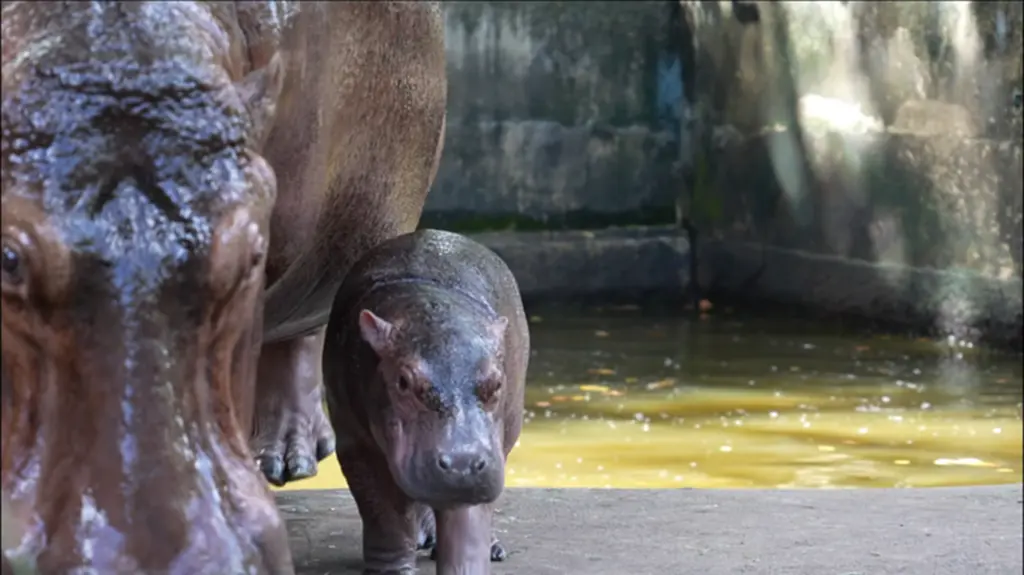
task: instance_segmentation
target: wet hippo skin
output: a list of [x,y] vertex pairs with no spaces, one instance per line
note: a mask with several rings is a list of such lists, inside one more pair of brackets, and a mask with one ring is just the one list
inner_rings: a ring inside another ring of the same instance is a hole
[[362,518],[365,573],[415,573],[416,548],[433,547],[439,575],[487,575],[492,561],[505,559],[505,549],[492,535],[492,505],[503,489],[505,461],[521,432],[525,377],[529,356],[529,331],[517,285],[505,263],[494,252],[460,235],[431,229],[397,237],[376,247],[354,266],[338,292],[327,337],[323,362],[329,409],[338,437],[337,456]]
[[321,347],[334,293],[349,267],[372,245],[415,228],[440,154],[446,94],[440,9],[433,3],[149,2],[4,2],[2,8],[2,487],[10,517],[26,530],[4,556],[34,562],[41,573],[288,574],[294,572],[283,526],[260,467],[274,484],[310,475],[335,442],[321,407]]

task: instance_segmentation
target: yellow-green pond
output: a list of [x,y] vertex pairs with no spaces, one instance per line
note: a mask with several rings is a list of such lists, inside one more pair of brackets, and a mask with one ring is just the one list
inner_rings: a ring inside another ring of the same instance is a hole
[[[915,487],[1011,483],[1022,481],[1022,356],[995,352],[953,338],[929,339],[871,334],[811,320],[765,317],[723,309],[697,318],[619,309],[543,314],[531,316],[532,352],[523,433],[507,464],[507,486],[646,488],[661,487],[730,488],[802,488]],[[334,457],[322,462],[317,477],[289,485],[286,489],[335,488],[346,485]]]

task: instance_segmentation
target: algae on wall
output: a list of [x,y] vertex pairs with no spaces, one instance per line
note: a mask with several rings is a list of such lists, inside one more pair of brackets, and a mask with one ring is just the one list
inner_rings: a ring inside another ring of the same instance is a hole
[[445,5],[446,36],[449,79],[449,112],[452,122],[491,120],[522,120],[553,121],[569,127],[595,121],[616,126],[651,123],[653,116],[655,63],[651,53],[663,42],[669,30],[662,19],[667,7],[665,2],[590,2],[585,5],[573,2],[456,2]]
[[670,2],[461,2],[445,4],[445,17],[449,83],[448,126],[441,166],[425,208],[424,225],[441,225],[458,229],[480,229],[512,224],[536,227],[601,227],[612,224],[671,223],[676,181],[677,131],[659,116],[658,68],[670,35],[678,33],[668,18]]

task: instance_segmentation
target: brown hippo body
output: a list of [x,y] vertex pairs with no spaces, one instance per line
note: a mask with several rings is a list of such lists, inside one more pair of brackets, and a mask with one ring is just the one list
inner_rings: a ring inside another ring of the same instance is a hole
[[280,51],[291,64],[281,97],[264,152],[277,177],[278,197],[270,223],[271,242],[266,264],[267,288],[264,316],[264,343],[258,371],[253,449],[268,480],[277,485],[316,474],[316,462],[333,453],[334,436],[323,411],[320,365],[324,331],[335,292],[349,267],[370,248],[388,238],[415,230],[439,162],[445,122],[446,86],[443,27],[438,3],[335,2],[300,4],[289,25],[274,33],[273,2],[238,3],[240,15],[250,13],[241,30],[255,29],[260,43],[250,51],[258,67]]
[[364,555],[367,572],[407,572],[415,567],[415,550],[426,538],[420,529],[432,531],[431,510],[436,522],[436,556],[439,574],[490,573],[490,561],[504,558],[504,549],[491,535],[492,505],[503,489],[505,460],[518,439],[522,425],[525,377],[529,358],[529,331],[516,281],[504,262],[488,248],[457,234],[433,230],[423,230],[392,239],[374,249],[354,266],[337,294],[325,347],[324,368],[329,410],[338,436],[337,456],[363,519]]
[[255,451],[267,478],[276,483],[315,473],[316,460],[333,450],[333,436],[320,406],[320,352],[333,294],[349,267],[372,245],[415,228],[440,155],[446,93],[442,24],[436,3],[338,2],[4,2],[2,8],[2,199],[3,203],[2,398],[2,488],[12,520],[27,527],[16,548],[4,549],[5,556],[34,562],[41,573],[292,574],[287,537],[269,489],[252,460]]

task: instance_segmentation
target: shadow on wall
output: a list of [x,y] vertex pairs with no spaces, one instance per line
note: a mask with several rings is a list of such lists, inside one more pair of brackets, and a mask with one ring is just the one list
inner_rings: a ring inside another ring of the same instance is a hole
[[[687,94],[694,133],[681,139],[697,142],[681,158],[686,171],[681,204],[699,235],[700,285],[705,291],[821,307],[920,324],[965,337],[991,333],[1020,342],[1021,212],[1022,182],[1020,94],[1022,7],[1015,3],[857,3],[817,2],[757,4],[683,1],[682,26],[694,44],[695,90]],[[740,19],[738,4],[749,14]]]

